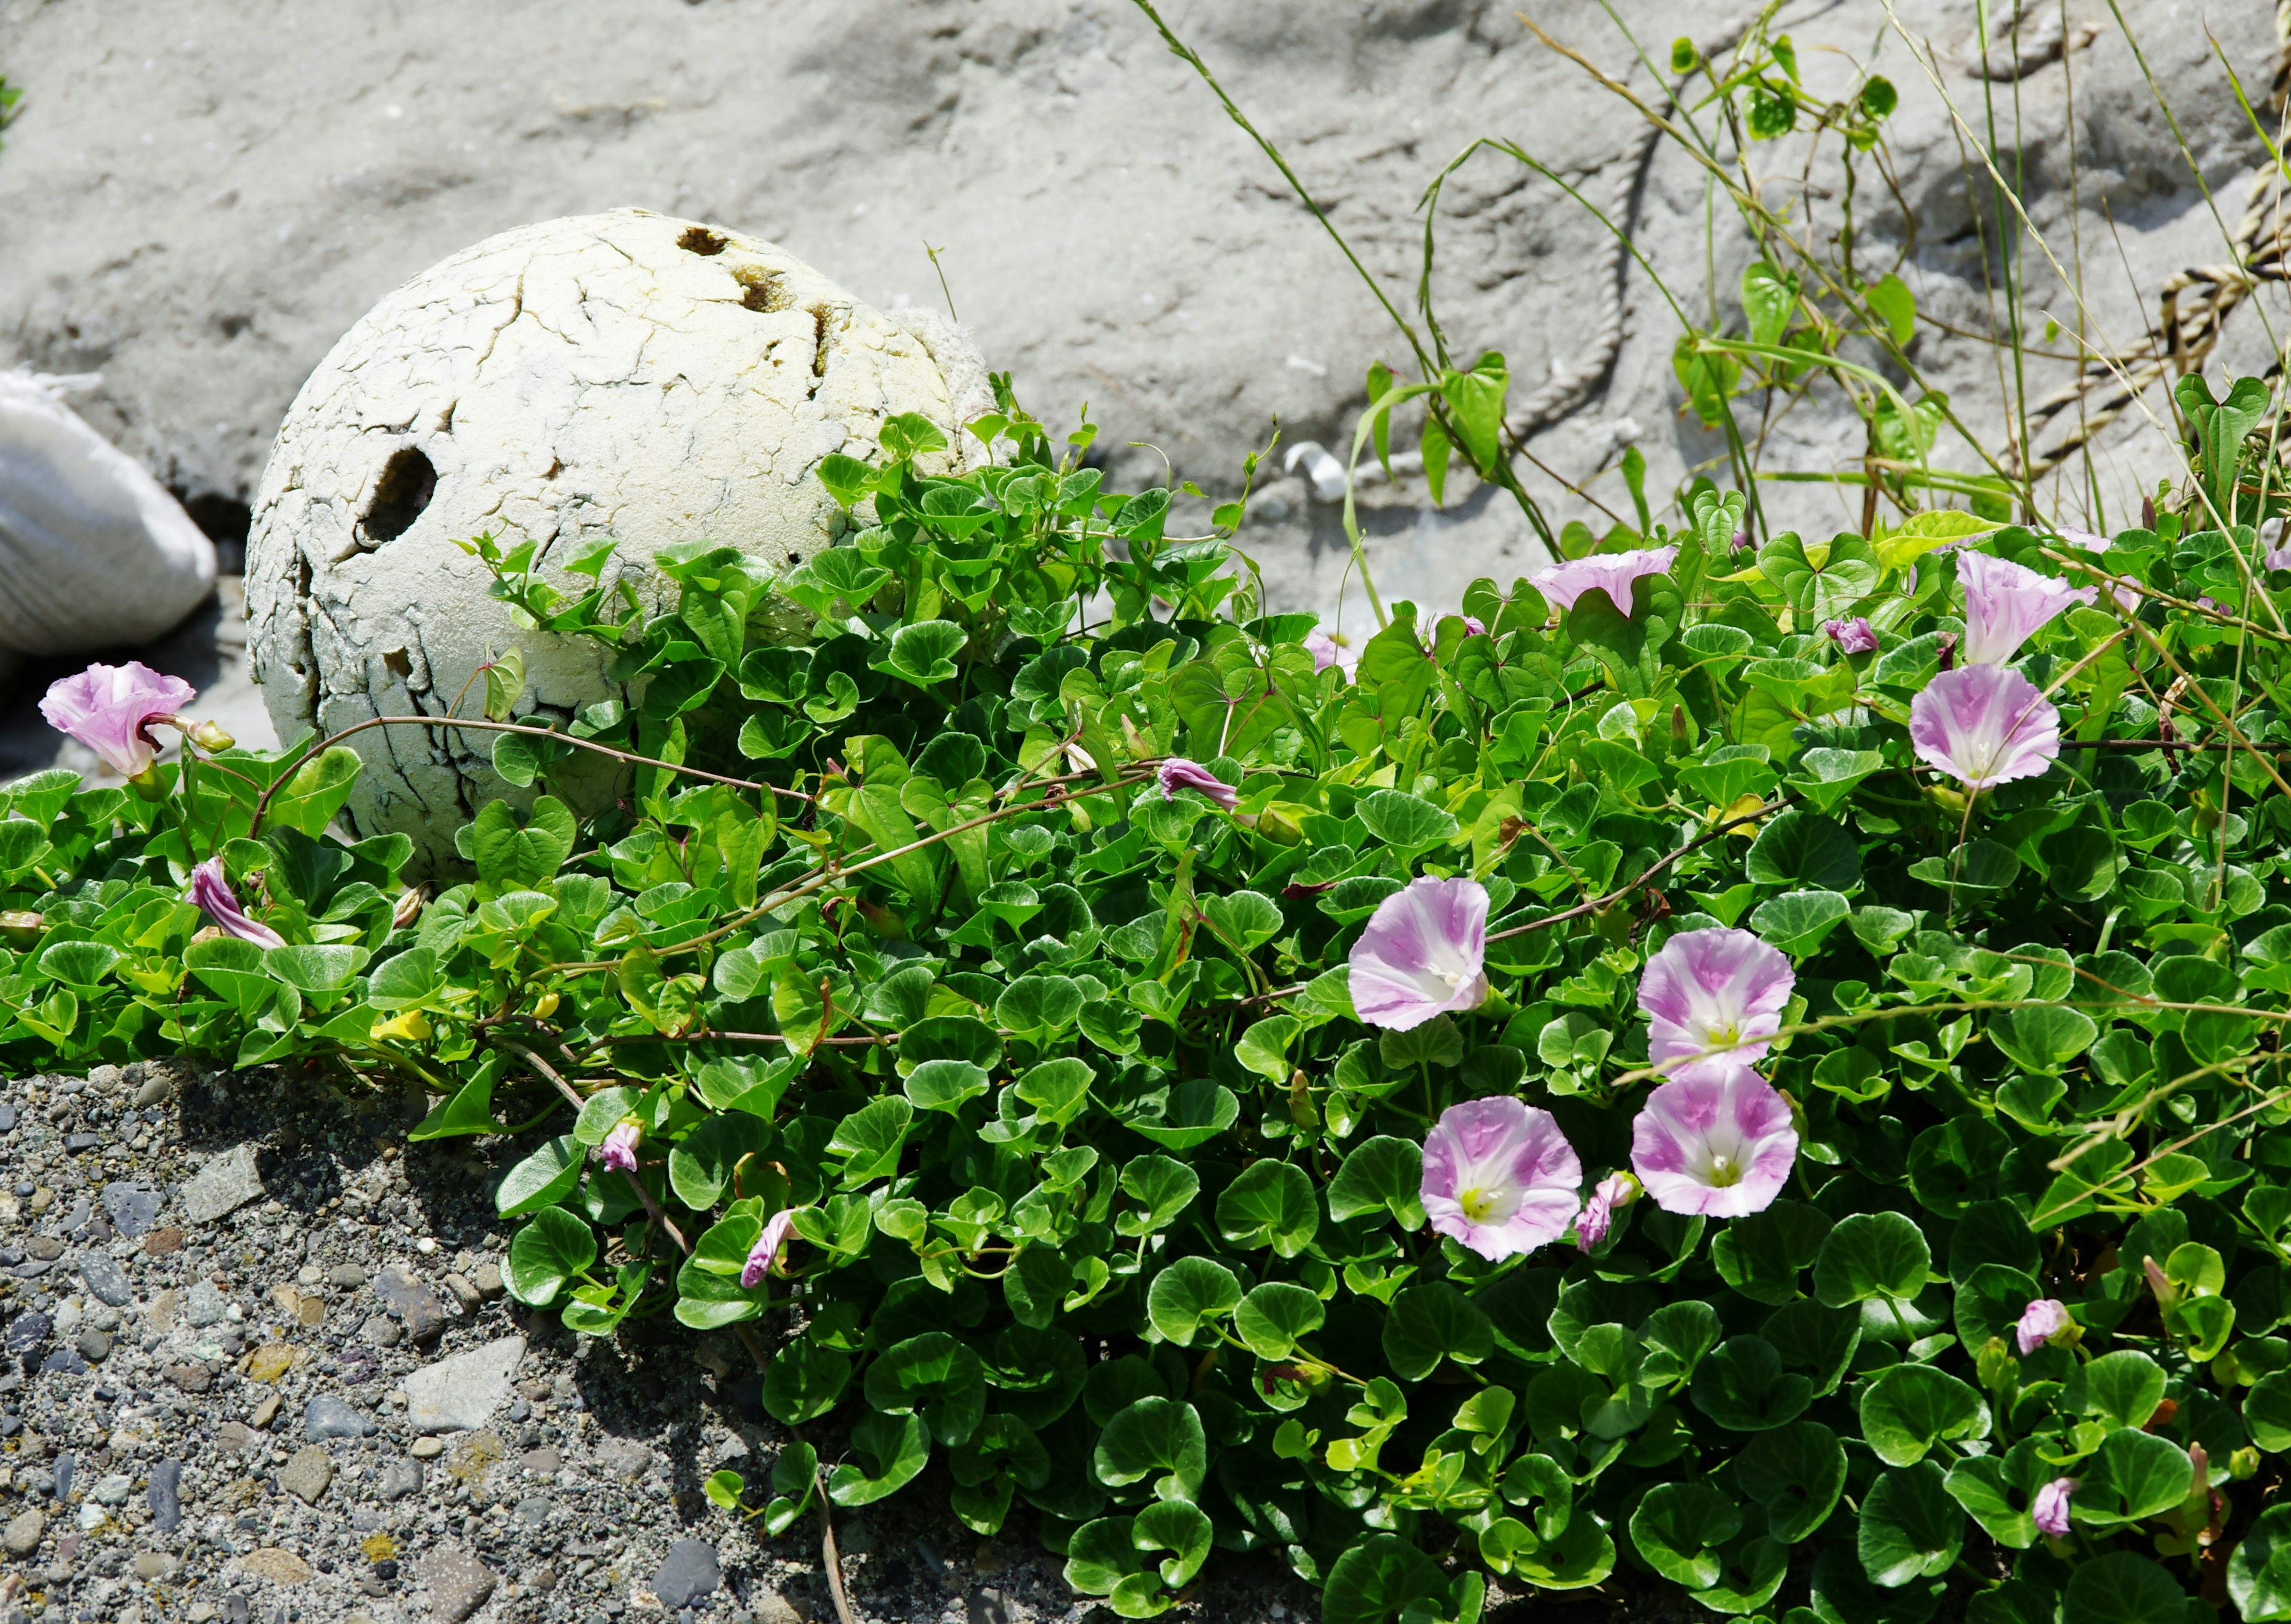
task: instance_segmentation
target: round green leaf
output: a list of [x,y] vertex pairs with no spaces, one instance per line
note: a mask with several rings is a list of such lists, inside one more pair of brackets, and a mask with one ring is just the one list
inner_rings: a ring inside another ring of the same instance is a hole
[[1437,1608],[1448,1588],[1438,1566],[1411,1541],[1386,1533],[1371,1533],[1340,1555],[1330,1569],[1322,1604],[1322,1624],[1392,1624],[1414,1604],[1429,1604]]
[[578,1187],[586,1156],[585,1149],[569,1134],[549,1140],[508,1171],[495,1192],[497,1211],[502,1218],[522,1216],[562,1202]]
[[805,1338],[798,1338],[775,1354],[767,1367],[761,1385],[761,1403],[774,1419],[787,1426],[802,1425],[834,1409],[849,1380],[853,1368],[848,1356]]
[[1859,884],[1861,873],[1861,853],[1852,836],[1837,822],[1818,813],[1792,808],[1774,815],[1756,839],[1745,858],[1745,872],[1751,882],[1802,890],[1849,891]]
[[590,1226],[560,1207],[550,1206],[539,1210],[511,1241],[503,1282],[511,1295],[531,1306],[546,1307],[553,1302],[562,1288],[594,1263],[598,1249]]
[[869,1406],[886,1414],[920,1413],[937,1441],[952,1446],[967,1443],[985,1415],[985,1394],[983,1363],[973,1350],[948,1333],[931,1331],[902,1341],[885,1350],[868,1369],[864,1389]]
[[1805,1376],[1785,1371],[1779,1351],[1763,1337],[1748,1335],[1729,1339],[1702,1361],[1693,1379],[1692,1394],[1697,1407],[1716,1424],[1734,1431],[1756,1432],[1783,1427],[1799,1417],[1813,1401],[1813,1385]]
[[[2150,1558],[2127,1551],[2115,1551],[2075,1565],[2062,1597],[2061,1624],[2188,1624],[2191,1615],[2188,1593],[2168,1571]],[[2245,1612],[2246,1622],[2260,1618],[2279,1618],[2285,1614]],[[2229,1583],[2231,1596],[2235,1595],[2234,1558],[2231,1558]]]
[[1421,1203],[1422,1154],[1420,1146],[1413,1141],[1379,1135],[1362,1142],[1347,1156],[1328,1187],[1327,1198],[1330,1218],[1339,1224],[1380,1209],[1392,1214],[1408,1232],[1421,1228],[1426,1220]]
[[1947,1492],[1943,1471],[1930,1460],[1882,1473],[1864,1499],[1857,1526],[1858,1550],[1865,1570],[1874,1583],[1891,1589],[1945,1573],[1962,1549],[1965,1520],[1964,1511]]
[[1407,1380],[1419,1380],[1430,1375],[1444,1358],[1461,1365],[1475,1365],[1485,1360],[1494,1349],[1493,1327],[1487,1316],[1458,1290],[1443,1282],[1408,1287],[1395,1296],[1381,1334],[1384,1352],[1395,1372]]
[[929,1458],[929,1436],[921,1417],[869,1414],[855,1424],[850,1438],[855,1458],[836,1467],[828,1480],[830,1498],[838,1505],[854,1507],[873,1503],[896,1491],[920,1473]]
[[1183,1257],[1155,1275],[1148,1292],[1147,1313],[1155,1329],[1168,1340],[1181,1347],[1188,1346],[1207,1323],[1233,1311],[1243,1298],[1242,1283],[1229,1269],[1208,1258]]
[[1207,1475],[1208,1443],[1201,1418],[1192,1405],[1167,1397],[1146,1397],[1129,1404],[1108,1419],[1094,1451],[1094,1467],[1100,1480],[1117,1488],[1137,1483],[1157,1472],[1164,1474],[1151,1487],[1155,1498],[1197,1499]]
[[1896,1467],[1914,1465],[1941,1442],[1985,1437],[1990,1430],[1990,1410],[1979,1393],[1959,1379],[1926,1365],[1904,1364],[1889,1367],[1861,1385],[1859,1404],[1863,1436],[1881,1459]]
[[1319,1210],[1309,1178],[1292,1163],[1266,1159],[1250,1165],[1218,1195],[1215,1210],[1219,1230],[1226,1240],[1246,1250],[1269,1246],[1282,1258],[1295,1258],[1309,1244],[1319,1226]]
[[1814,1295],[1823,1305],[1837,1307],[1880,1297],[1905,1302],[1914,1299],[1926,1283],[1932,1260],[1930,1248],[1922,1231],[1910,1219],[1894,1211],[1852,1213],[1838,1222],[1825,1239],[1814,1264]]
[[1845,1454],[1834,1432],[1815,1421],[1800,1421],[1761,1434],[1735,1457],[1735,1475],[1743,1491],[1762,1506],[1766,1515],[1768,1535],[1785,1545],[1796,1543],[1821,1527],[1843,1495],[1846,1472]]
[[1234,1312],[1235,1331],[1261,1359],[1278,1360],[1289,1357],[1298,1339],[1318,1330],[1325,1321],[1325,1308],[1320,1298],[1306,1288],[1289,1282],[1273,1282],[1258,1286],[1244,1298]]
[[1630,1538],[1640,1554],[1657,1572],[1694,1591],[1717,1584],[1724,1568],[1718,1550],[1742,1528],[1742,1508],[1717,1487],[1707,1482],[1669,1482],[1657,1484],[1643,1498],[1629,1521]]
[[2228,1592],[2247,1624],[2291,1619],[2291,1505],[2277,1505],[2263,1512],[2245,1534],[2228,1560],[2227,1577]]

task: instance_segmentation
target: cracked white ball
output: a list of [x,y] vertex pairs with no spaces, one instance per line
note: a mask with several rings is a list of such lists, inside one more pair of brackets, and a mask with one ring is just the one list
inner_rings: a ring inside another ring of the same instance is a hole
[[[519,629],[491,593],[489,571],[455,543],[488,531],[507,549],[532,541],[543,577],[571,595],[589,586],[561,566],[599,537],[620,543],[603,583],[626,579],[649,605],[671,586],[648,562],[662,547],[697,540],[734,546],[776,569],[835,543],[845,518],[814,471],[827,454],[868,455],[888,415],[919,412],[963,446],[957,426],[991,406],[983,365],[950,325],[925,313],[879,313],[779,247],[716,227],[629,209],[532,225],[494,237],[441,262],[390,293],[336,344],[290,407],[262,477],[249,536],[246,583],[253,670],[281,738],[334,734],[374,718],[479,714],[482,665],[511,645],[523,651],[528,681],[518,712],[557,720],[615,693],[600,644]],[[416,840],[418,869],[451,862],[452,832],[491,798],[522,799],[490,770],[492,736],[444,726],[374,727],[348,741],[366,764],[345,814],[360,836],[400,830]],[[947,472],[949,452],[924,463]]]

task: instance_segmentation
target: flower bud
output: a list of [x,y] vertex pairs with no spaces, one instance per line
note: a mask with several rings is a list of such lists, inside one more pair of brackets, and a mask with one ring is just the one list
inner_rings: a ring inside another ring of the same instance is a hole
[[220,725],[211,720],[202,720],[184,726],[182,730],[186,738],[207,752],[219,752],[233,748],[236,739]]
[[418,919],[428,899],[428,887],[420,885],[406,888],[394,904],[392,917],[392,929],[405,929],[413,925]]
[[545,993],[537,1001],[533,1012],[536,1019],[545,1021],[553,1017],[560,1004],[560,994],[553,990]]
[[44,915],[36,911],[0,911],[0,935],[20,945],[28,945],[44,929]]
[[2229,1472],[2231,1476],[2239,1481],[2247,1480],[2255,1475],[2260,1465],[2260,1453],[2255,1448],[2246,1446],[2233,1451],[2229,1457]]

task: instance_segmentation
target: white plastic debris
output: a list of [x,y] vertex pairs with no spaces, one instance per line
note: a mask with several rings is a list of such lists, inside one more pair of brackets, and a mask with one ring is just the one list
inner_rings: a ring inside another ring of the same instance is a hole
[[205,600],[213,588],[217,566],[213,544],[173,499],[143,468],[105,439],[63,402],[67,389],[91,387],[100,380],[86,374],[63,377],[0,370],[0,650],[26,655],[71,654],[148,641],[166,632]]

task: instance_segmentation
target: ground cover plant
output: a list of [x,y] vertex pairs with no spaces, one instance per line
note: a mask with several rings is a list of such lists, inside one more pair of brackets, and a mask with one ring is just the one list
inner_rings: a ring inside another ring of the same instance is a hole
[[[517,721],[522,660],[505,650],[453,717],[382,721],[484,736],[519,800],[484,808],[443,890],[402,886],[410,841],[333,831],[359,763],[350,735],[252,753],[200,725],[189,687],[130,665],[58,684],[49,713],[132,780],[92,792],[60,772],[10,785],[0,830],[0,1049],[27,1069],[172,1053],[424,1082],[438,1104],[415,1137],[545,1133],[500,1187],[511,1291],[589,1336],[658,1314],[746,1339],[788,1443],[767,1482],[711,1484],[767,1539],[895,1494],[937,1496],[975,1530],[1033,1529],[1122,1617],[1166,1611],[1219,1551],[1258,1551],[1318,1584],[1339,1624],[1467,1624],[1486,1587],[1677,1586],[1708,1611],[1799,1623],[2150,1624],[2291,1618],[2291,1512],[2275,1505],[2291,1443],[2291,1105],[2279,1037],[2291,999],[2282,478],[2267,384],[2178,385],[2190,471],[2132,528],[2046,523],[2021,460],[1937,468],[1948,406],[1916,387],[1893,269],[1805,256],[1740,189],[1766,255],[1741,288],[1742,329],[1690,327],[1678,356],[1686,408],[1725,435],[1729,490],[1693,478],[1658,514],[1627,455],[1628,522],[1544,527],[1557,561],[1443,607],[1374,601],[1381,630],[1355,647],[1263,602],[1229,505],[1203,536],[1172,535],[1170,492],[1117,493],[1011,397],[966,430],[995,460],[961,477],[919,473],[941,432],[896,417],[871,460],[828,459],[848,540],[779,576],[700,542],[608,592],[605,546],[543,571],[531,545],[470,538],[531,635],[602,642],[622,691],[559,729]],[[1428,264],[1414,379],[1374,369],[1355,455],[1387,455],[1396,415],[1420,409],[1426,471],[1519,486],[1501,358],[1459,365],[1431,312]],[[1861,526],[1820,539],[1765,523],[1758,418],[1825,378],[1868,414]],[[1721,63],[1688,44],[1668,60],[1745,147],[1807,125],[1880,164],[1890,84],[1816,104],[1761,24]]]

